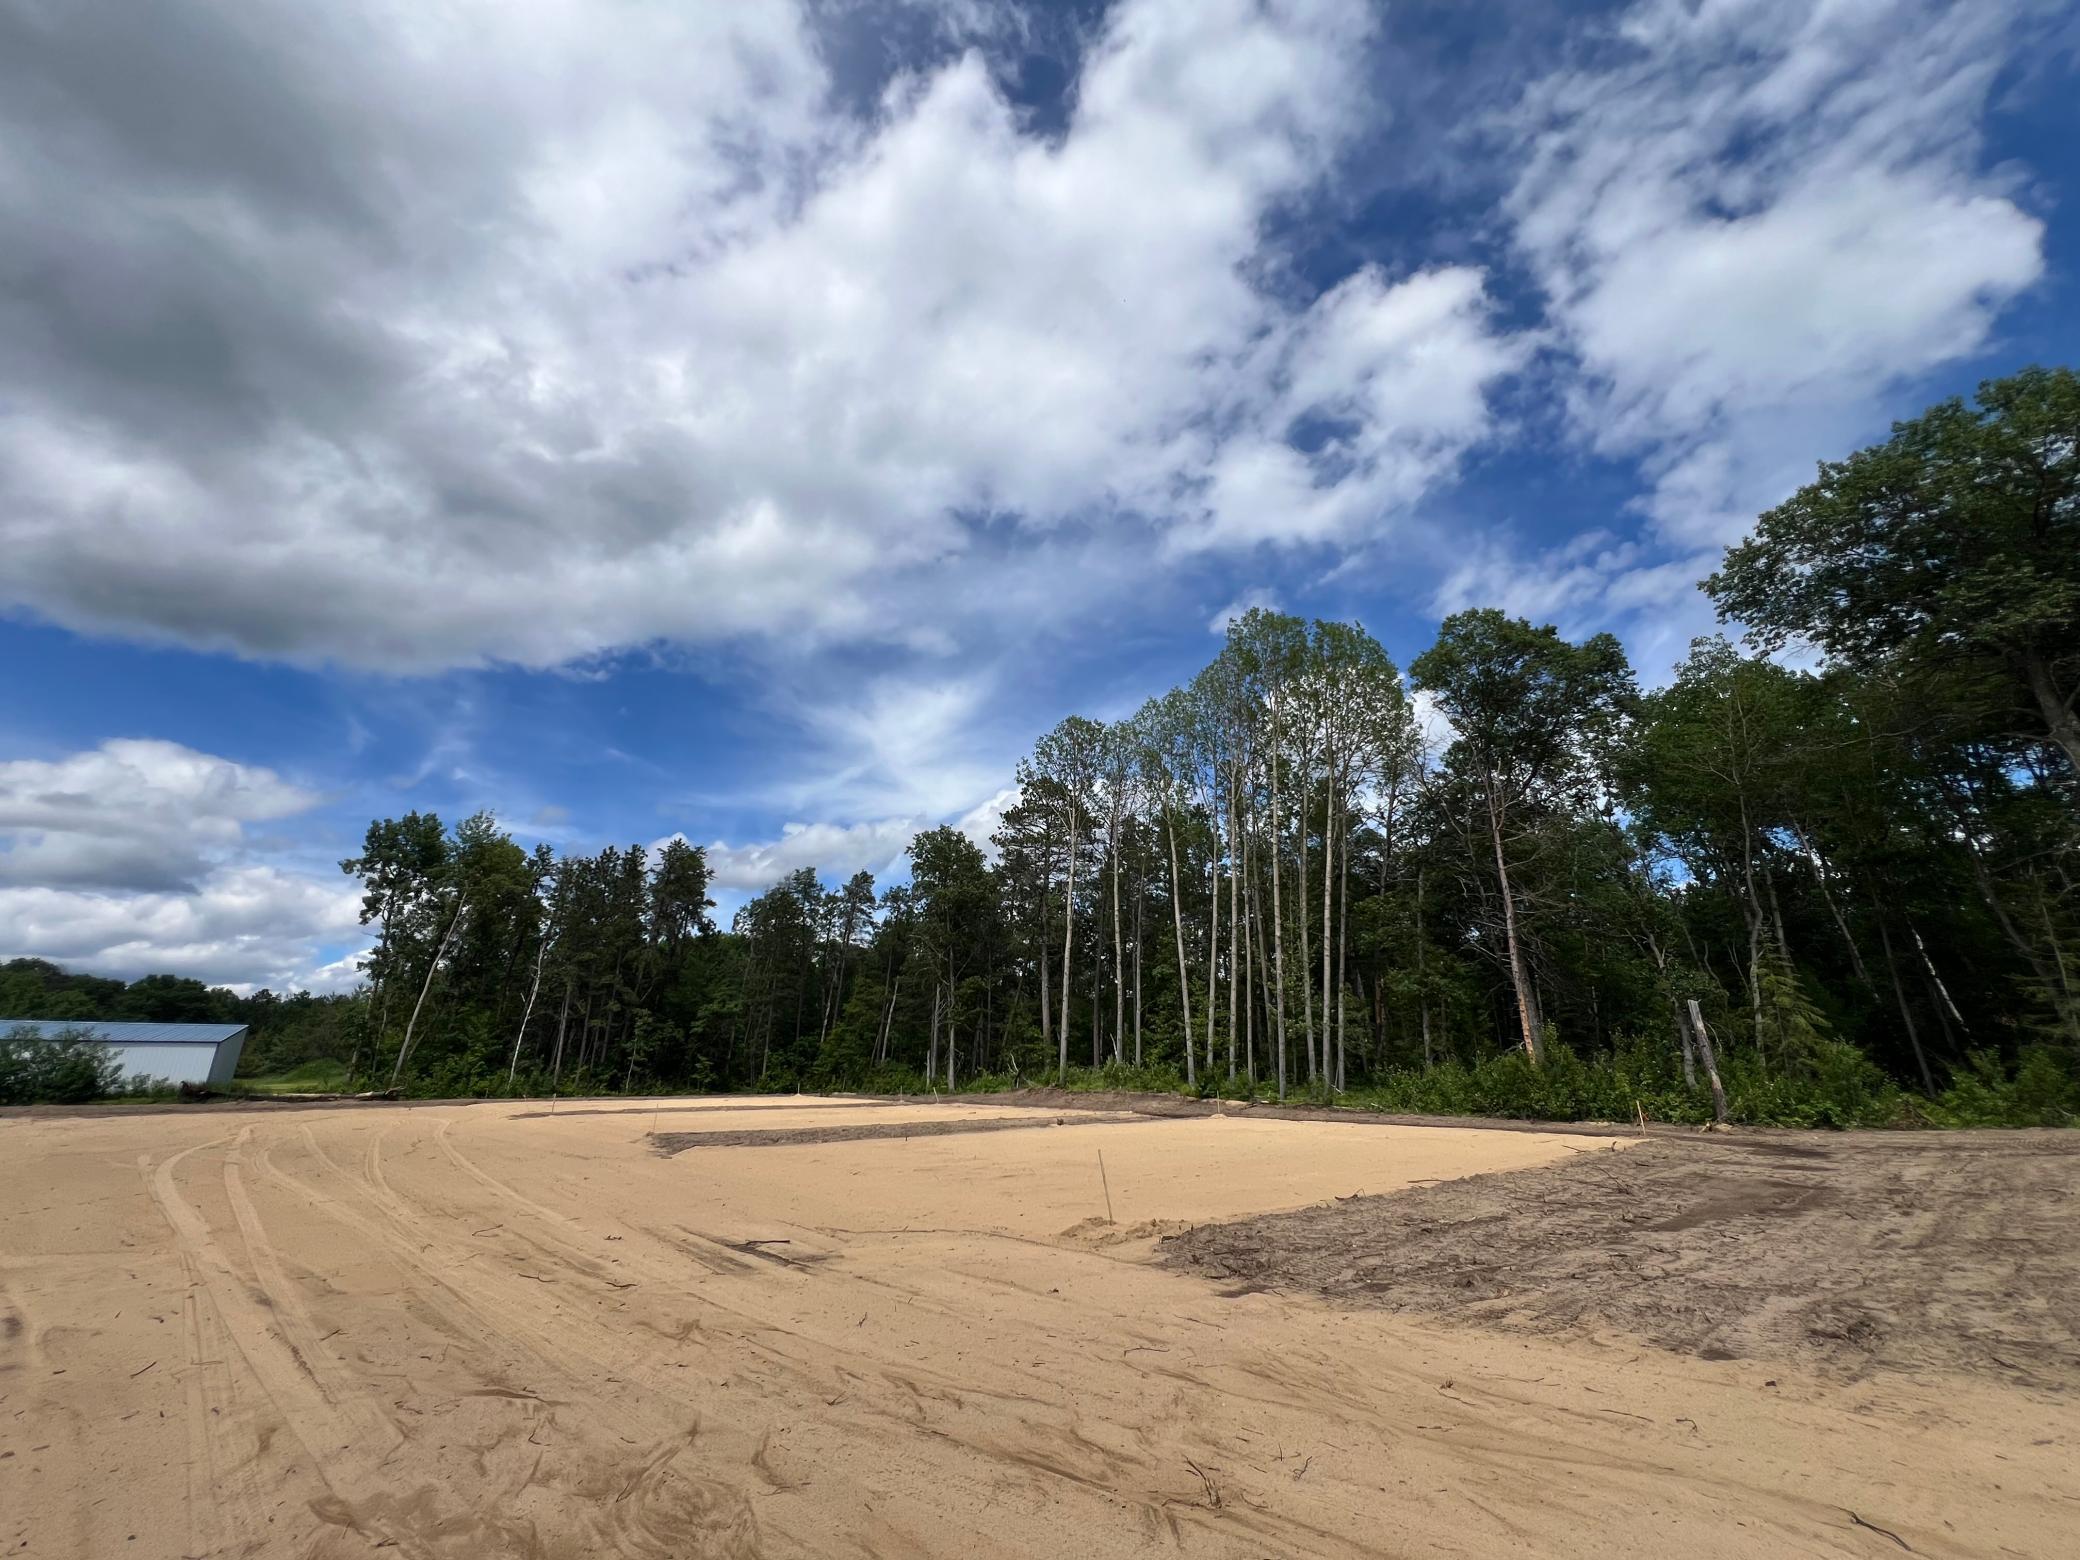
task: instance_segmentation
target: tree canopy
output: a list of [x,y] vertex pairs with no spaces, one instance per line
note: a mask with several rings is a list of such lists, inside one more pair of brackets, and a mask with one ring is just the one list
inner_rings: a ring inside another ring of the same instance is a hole
[[[681,839],[561,856],[520,847],[492,817],[378,819],[343,869],[360,882],[371,946],[353,997],[237,998],[162,976],[122,987],[19,962],[0,972],[0,1009],[42,1018],[254,1012],[370,1076],[427,1092],[870,1085],[910,1088],[1103,1076],[1272,1094],[1368,1091],[1406,1101],[1528,1113],[1703,1115],[1719,1089],[1758,1119],[1891,1119],[1909,1098],[2026,1098],[2024,1120],[2080,1108],[2080,738],[2072,724],[2080,667],[2080,384],[2069,371],[2030,370],[1902,424],[1763,516],[1705,587],[1752,639],[1707,638],[1646,692],[1611,634],[1577,638],[1489,607],[1451,615],[1407,673],[1361,625],[1249,611],[1202,671],[1118,723],[1071,716],[1037,738],[993,835],[928,828],[897,858],[834,885],[802,868],[715,924],[705,852]],[[1417,693],[1449,724],[1433,741],[1417,727]]]

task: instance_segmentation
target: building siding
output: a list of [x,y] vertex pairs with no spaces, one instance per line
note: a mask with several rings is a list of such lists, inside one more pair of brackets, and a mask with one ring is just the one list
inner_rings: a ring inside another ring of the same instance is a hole
[[150,1078],[176,1085],[190,1084],[221,1088],[232,1082],[248,1031],[244,1025],[206,1024],[174,1024],[24,1019],[0,1021],[0,1033],[32,1029],[51,1039],[65,1032],[79,1033],[110,1050],[121,1063],[124,1079]]

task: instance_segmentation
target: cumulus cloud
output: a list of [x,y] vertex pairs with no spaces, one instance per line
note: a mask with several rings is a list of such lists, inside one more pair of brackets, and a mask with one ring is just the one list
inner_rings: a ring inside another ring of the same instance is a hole
[[893,83],[865,121],[836,111],[815,27],[791,6],[328,8],[255,0],[133,26],[98,6],[16,7],[0,25],[0,201],[18,285],[0,310],[0,519],[10,599],[66,624],[273,657],[413,669],[502,659],[540,667],[646,641],[744,638],[918,643],[918,621],[1001,632],[1016,625],[956,588],[972,560],[1074,567],[1085,546],[1180,552],[1337,541],[1384,525],[1442,479],[1489,424],[1484,390],[1518,355],[1490,320],[1480,272],[1459,265],[1397,278],[1363,268],[1311,301],[1280,277],[1269,219],[1321,182],[1367,110],[1361,67],[1374,19],[1361,0],[1126,0],[1089,45],[1061,133],[1030,127],[974,51]]
[[358,898],[311,877],[268,866],[218,868],[187,892],[114,894],[12,886],[0,887],[0,929],[8,956],[40,956],[74,969],[129,978],[165,970],[240,989],[350,986],[358,979],[345,959],[321,970],[314,955],[319,943],[355,935]]
[[[837,881],[864,869],[882,880],[907,875],[905,855],[914,836],[937,825],[929,815],[914,815],[845,824],[789,822],[774,839],[733,845],[718,840],[705,847],[714,885],[719,889],[758,893],[801,868],[816,869],[825,881]],[[1004,811],[1016,803],[1020,793],[1015,786],[996,791],[955,818],[951,824],[991,856],[995,853],[990,837],[1001,824]]]
[[320,946],[357,935],[358,897],[341,882],[258,857],[246,826],[290,818],[316,805],[317,795],[273,772],[164,741],[121,739],[57,760],[16,760],[0,763],[0,956],[38,956],[94,972],[132,977],[165,969],[240,986],[311,984]]
[[707,846],[706,854],[716,888],[760,891],[801,868],[813,868],[827,877],[843,878],[863,869],[883,877],[899,859],[921,824],[911,817],[845,824],[788,822],[775,839],[732,846],[720,840]]
[[188,887],[213,857],[241,842],[244,824],[288,817],[312,807],[319,798],[268,769],[243,765],[166,741],[118,739],[56,761],[20,760],[0,762],[0,883],[69,888],[172,890]]

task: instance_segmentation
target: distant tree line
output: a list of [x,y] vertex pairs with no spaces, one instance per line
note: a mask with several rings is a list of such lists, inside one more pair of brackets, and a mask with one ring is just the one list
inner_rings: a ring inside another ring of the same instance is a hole
[[188,977],[157,973],[130,981],[66,971],[54,962],[35,958],[16,958],[0,963],[0,1019],[44,1020],[51,1036],[63,1033],[68,1025],[93,1021],[245,1024],[250,1030],[240,1063],[241,1074],[257,1073],[311,1060],[346,1061],[366,1027],[361,998],[351,995],[277,994],[265,988],[247,996]]
[[1113,725],[1070,716],[1036,743],[989,849],[951,827],[918,834],[901,884],[793,873],[716,927],[703,851],[680,841],[566,857],[522,849],[486,814],[451,827],[423,812],[377,822],[344,870],[360,879],[374,944],[347,1027],[357,1073],[431,1092],[1050,1082],[1089,1069],[1203,1090],[1346,1093],[1527,1113],[1702,1113],[1717,1074],[1750,1117],[1799,1119],[1801,1097],[1899,1102],[2026,1087],[2030,1119],[2060,1119],[2080,1102],[2080,719],[2080,379],[2033,369],[1896,426],[1888,442],[1830,464],[1730,551],[1705,588],[1756,648],[1700,639],[1664,686],[1643,692],[1620,645],[1484,609],[1455,613],[1404,672],[1360,626],[1250,611],[1199,675]]

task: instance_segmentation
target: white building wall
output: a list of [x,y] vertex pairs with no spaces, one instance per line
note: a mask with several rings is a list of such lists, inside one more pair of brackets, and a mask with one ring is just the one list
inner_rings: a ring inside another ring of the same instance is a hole
[[212,1071],[221,1047],[211,1043],[192,1044],[164,1043],[128,1045],[103,1042],[121,1063],[125,1080],[143,1077],[162,1079],[173,1084],[187,1083],[202,1084],[225,1081],[212,1079]]

